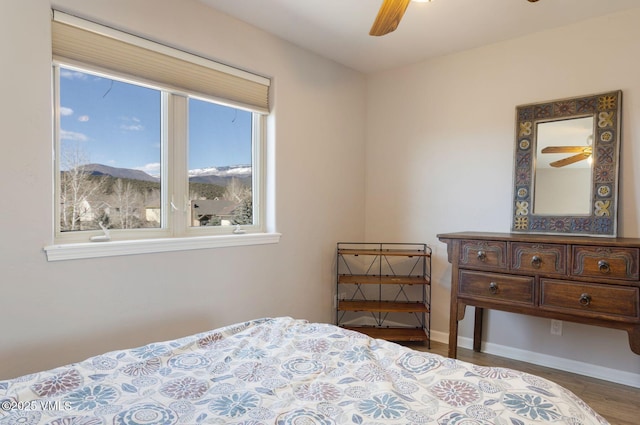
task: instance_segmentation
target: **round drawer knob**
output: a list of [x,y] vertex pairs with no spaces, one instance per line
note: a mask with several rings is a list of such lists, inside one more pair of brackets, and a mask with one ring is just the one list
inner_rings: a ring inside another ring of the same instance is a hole
[[540,268],[540,267],[542,263],[542,258],[536,255],[534,255],[531,260],[531,263],[532,267],[536,268]]
[[609,263],[605,260],[599,260],[598,263],[598,268],[600,272],[604,274],[608,274],[609,273],[611,269]]
[[587,293],[582,293],[584,294],[581,294],[579,301],[581,305],[586,306],[588,306],[591,302],[592,298],[590,297],[592,296]]
[[490,293],[493,294],[497,294],[498,290],[498,284],[495,282],[490,282],[489,289]]
[[480,250],[477,252],[477,256],[478,260],[483,261],[483,263],[486,259],[486,252],[484,250]]

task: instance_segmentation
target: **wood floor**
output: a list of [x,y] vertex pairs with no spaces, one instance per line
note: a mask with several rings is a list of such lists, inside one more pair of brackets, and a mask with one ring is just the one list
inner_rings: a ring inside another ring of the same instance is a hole
[[[553,381],[565,387],[581,398],[595,410],[613,425],[640,425],[640,389],[558,370],[488,354],[475,352],[468,349],[458,348],[458,359],[480,365],[510,368],[537,375]],[[448,345],[432,341],[430,351],[423,344],[406,344],[414,349],[433,352],[447,357]]]

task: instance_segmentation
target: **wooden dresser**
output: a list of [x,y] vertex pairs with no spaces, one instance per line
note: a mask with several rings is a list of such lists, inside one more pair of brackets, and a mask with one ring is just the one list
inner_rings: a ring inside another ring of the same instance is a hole
[[448,258],[452,268],[449,344],[449,357],[455,358],[457,354],[458,322],[464,318],[467,305],[475,306],[474,351],[481,351],[483,309],[492,309],[624,330],[628,332],[631,351],[640,355],[640,239],[499,233],[461,232],[437,235],[439,239],[447,244]]

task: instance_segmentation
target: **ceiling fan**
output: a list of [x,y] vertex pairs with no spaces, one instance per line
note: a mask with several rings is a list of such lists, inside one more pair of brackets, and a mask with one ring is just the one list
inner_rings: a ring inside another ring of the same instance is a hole
[[[382,36],[394,31],[398,26],[408,6],[411,1],[432,1],[430,0],[384,0],[379,10],[376,18],[370,30],[369,34],[373,36]],[[539,0],[527,0],[530,2],[536,2]]]
[[589,135],[586,139],[586,145],[582,146],[571,145],[567,146],[548,146],[543,148],[540,152],[544,154],[575,154],[559,160],[551,162],[549,165],[552,167],[559,168],[587,159],[593,154],[593,135]]
[[550,146],[542,149],[541,152],[544,153],[570,153],[576,154],[571,156],[549,163],[550,166],[558,168],[562,167],[584,160],[588,158],[592,155],[592,146]]

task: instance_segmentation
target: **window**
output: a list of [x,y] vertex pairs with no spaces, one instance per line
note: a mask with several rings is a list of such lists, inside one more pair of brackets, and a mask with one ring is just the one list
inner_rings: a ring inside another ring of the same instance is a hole
[[252,113],[190,97],[188,105],[189,115],[188,144],[189,196],[190,222],[191,227],[213,226],[254,226],[253,184]]
[[202,236],[257,234],[265,232],[264,201],[265,185],[264,154],[266,115],[268,111],[268,79],[207,60],[55,11],[52,25],[53,49],[55,188],[55,247],[45,247],[50,260],[53,252],[65,244],[101,241],[125,241],[181,239]]
[[100,225],[112,230],[162,228],[164,224],[160,214],[163,188],[162,180],[162,99],[163,93],[159,90],[56,65],[54,69],[59,94],[56,106],[58,144],[56,148],[58,184],[56,184],[58,205],[58,222],[60,234],[74,233],[73,239],[86,241],[89,237],[81,232],[101,229]]

